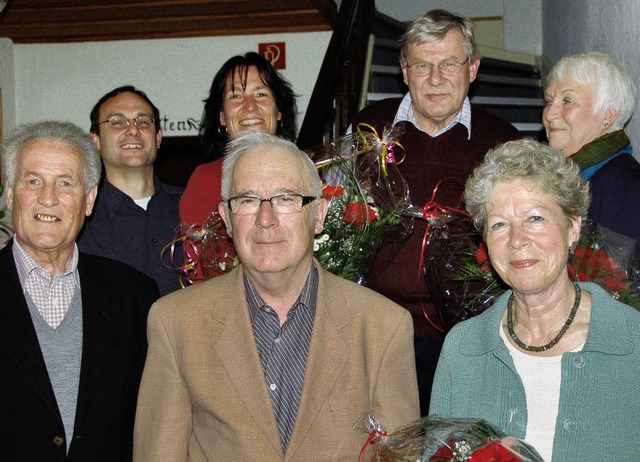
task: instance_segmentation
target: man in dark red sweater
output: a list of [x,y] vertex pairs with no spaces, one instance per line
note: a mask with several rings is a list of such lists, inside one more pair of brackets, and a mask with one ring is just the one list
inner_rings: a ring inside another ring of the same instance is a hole
[[[436,201],[445,206],[456,207],[461,199],[464,182],[488,150],[499,144],[517,138],[519,133],[511,124],[471,104],[467,95],[470,83],[475,80],[480,62],[471,21],[443,10],[430,10],[409,26],[401,41],[401,70],[409,91],[404,97],[384,100],[367,107],[358,114],[352,125],[354,132],[359,123],[366,123],[375,127],[380,134],[383,127],[403,123],[406,131],[400,142],[406,151],[406,158],[399,168],[409,186],[413,204],[420,207],[429,201],[438,182],[450,176],[456,180],[445,180],[438,189]],[[435,314],[419,263],[426,222],[416,219],[414,233],[401,247],[387,244],[379,252],[367,281],[369,287],[385,295],[410,310],[414,320],[422,409],[427,409],[433,371],[438,358],[442,337],[429,323],[423,313],[423,308],[432,320]]]

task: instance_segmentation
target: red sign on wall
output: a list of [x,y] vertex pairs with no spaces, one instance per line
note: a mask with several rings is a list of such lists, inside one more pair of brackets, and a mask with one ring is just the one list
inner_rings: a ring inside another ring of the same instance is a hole
[[277,42],[275,43],[263,43],[259,44],[259,54],[261,55],[271,63],[275,69],[279,70],[286,69],[286,61],[285,42]]

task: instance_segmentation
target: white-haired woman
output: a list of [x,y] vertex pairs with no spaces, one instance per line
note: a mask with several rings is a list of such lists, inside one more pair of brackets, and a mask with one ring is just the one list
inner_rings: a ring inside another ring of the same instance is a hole
[[577,166],[556,150],[544,144],[525,139],[506,143],[490,152],[466,183],[465,192],[466,207],[484,236],[493,268],[511,289],[483,314],[456,325],[447,335],[434,379],[430,413],[450,417],[482,418],[509,434],[527,440],[549,462],[638,460],[640,453],[637,422],[640,415],[640,312],[615,300],[603,289],[594,283],[572,282],[569,278],[567,264],[570,249],[575,247],[589,200],[588,184],[580,178]]
[[543,122],[550,145],[560,150],[578,164],[582,178],[589,181],[592,198],[587,217],[613,230],[640,240],[640,165],[632,155],[632,146],[623,129],[631,117],[636,103],[636,88],[632,77],[623,64],[606,54],[598,52],[588,52],[564,57],[554,66],[548,77],[545,92],[546,105],[543,114]]

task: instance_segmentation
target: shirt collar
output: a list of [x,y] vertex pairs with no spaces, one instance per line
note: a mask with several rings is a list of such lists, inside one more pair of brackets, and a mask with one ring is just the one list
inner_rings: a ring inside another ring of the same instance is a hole
[[[27,280],[35,270],[48,271],[36,262],[21,246],[15,238],[13,244],[12,251],[19,279],[23,288]],[[79,287],[79,277],[77,268],[79,255],[78,249],[75,243],[71,261],[65,272],[57,276],[65,276],[70,274],[74,274],[74,281]]]
[[[109,182],[106,177],[105,177],[98,193],[97,203],[104,202],[104,206],[106,207],[109,214],[114,213],[121,205],[127,201],[133,201],[132,198]],[[156,195],[161,185],[158,178],[154,175],[154,193],[152,197]]]
[[[292,307],[292,309],[298,306],[302,307],[311,311],[311,317],[314,318],[317,298],[318,281],[319,281],[318,271],[315,265],[312,265],[304,286],[298,298]],[[261,297],[246,274],[243,275],[246,297],[252,323],[257,315],[259,309],[268,306]]]
[[[471,108],[469,98],[465,97],[461,110],[452,121],[452,122],[442,129],[436,132],[433,136],[434,138],[446,132],[458,123],[467,128],[468,136],[469,141],[471,134]],[[402,121],[407,121],[411,123],[419,130],[426,133],[419,125],[414,115],[412,101],[410,93],[407,92],[401,102],[393,122],[394,125]]]

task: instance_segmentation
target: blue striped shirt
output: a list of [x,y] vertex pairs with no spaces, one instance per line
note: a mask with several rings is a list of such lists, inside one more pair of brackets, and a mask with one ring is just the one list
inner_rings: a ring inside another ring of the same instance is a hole
[[294,427],[303,385],[316,308],[318,283],[318,272],[316,267],[312,266],[302,291],[298,298],[289,311],[285,322],[281,327],[278,313],[264,302],[248,278],[244,275],[244,283],[254,336],[262,365],[277,424],[283,450],[285,453]]

